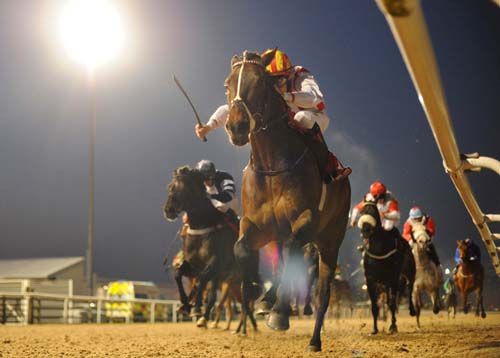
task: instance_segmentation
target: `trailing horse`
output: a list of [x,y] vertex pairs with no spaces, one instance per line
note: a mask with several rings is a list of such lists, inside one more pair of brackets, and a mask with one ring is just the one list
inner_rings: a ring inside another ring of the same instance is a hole
[[242,275],[243,310],[250,313],[249,317],[254,323],[254,318],[248,310],[248,302],[259,295],[258,250],[271,241],[282,241],[285,249],[283,271],[277,291],[277,299],[268,318],[267,325],[274,330],[285,330],[289,329],[290,299],[294,272],[293,261],[302,259],[302,246],[313,241],[320,252],[318,288],[319,301],[314,330],[308,349],[312,351],[321,351],[321,330],[330,295],[330,283],[337,264],[338,253],[346,230],[350,204],[350,184],[346,178],[327,184],[323,182],[316,157],[304,140],[304,136],[290,125],[291,120],[287,104],[275,88],[275,84],[265,69],[274,56],[274,50],[262,56],[245,51],[242,58],[234,56],[231,65],[231,71],[225,82],[230,110],[226,130],[233,145],[241,146],[251,143],[251,157],[243,174],[242,193],[243,215],[240,226],[240,235],[234,250]]
[[208,292],[208,298],[206,302],[204,315],[198,321],[198,326],[205,326],[212,308],[215,304],[217,289],[220,283],[232,277],[235,278],[236,264],[233,253],[233,247],[237,237],[236,232],[226,224],[223,214],[214,207],[207,196],[202,174],[197,170],[184,166],[174,171],[172,180],[168,187],[168,198],[164,208],[165,217],[169,220],[175,220],[181,212],[185,211],[188,217],[189,227],[183,240],[182,250],[184,254],[184,261],[177,273],[176,278],[183,305],[189,307],[189,298],[185,295],[181,276],[196,277],[198,282],[196,291],[195,306],[195,312],[200,316],[203,298],[203,294],[208,283],[212,282],[212,287]]
[[[412,291],[415,274],[415,263],[408,244],[401,236],[399,232],[396,228],[390,231],[384,230],[381,225],[381,221],[379,212],[375,202],[369,201],[365,201],[364,205],[360,213],[358,224],[362,237],[368,241],[364,254],[364,268],[367,286],[370,299],[373,319],[373,329],[372,334],[377,334],[378,330],[377,321],[379,313],[378,297],[381,291],[385,291],[387,299],[387,303],[391,312],[391,325],[388,332],[393,333],[397,332],[396,315],[401,279],[403,272],[407,271],[408,288],[410,293]],[[411,315],[415,314],[411,294],[409,294],[409,306]]]
[[454,280],[461,298],[464,313],[468,313],[467,297],[469,293],[474,292],[476,293],[476,316],[481,315],[482,319],[486,317],[483,302],[483,294],[484,270],[483,266],[479,260],[471,260],[468,254],[468,247],[464,240],[458,240],[457,243],[460,256],[462,262],[454,275]]
[[416,222],[412,228],[413,240],[412,251],[416,264],[416,276],[413,291],[413,300],[415,304],[417,325],[420,329],[420,315],[423,304],[422,299],[422,293],[426,292],[433,304],[433,311],[435,315],[440,311],[439,290],[443,282],[443,274],[440,266],[438,266],[432,261],[428,251],[428,247],[431,242],[431,239],[422,223]]

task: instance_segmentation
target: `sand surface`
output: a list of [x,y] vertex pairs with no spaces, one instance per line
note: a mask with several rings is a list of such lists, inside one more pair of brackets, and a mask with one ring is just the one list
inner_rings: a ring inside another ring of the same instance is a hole
[[449,321],[444,313],[437,316],[426,315],[422,320],[422,330],[416,332],[414,319],[404,314],[399,317],[399,333],[392,335],[387,334],[388,324],[381,322],[379,328],[382,332],[375,336],[370,336],[371,320],[355,318],[336,321],[331,318],[327,321],[323,335],[323,351],[319,353],[307,353],[305,349],[309,341],[313,325],[313,320],[292,318],[290,330],[282,333],[269,330],[263,321],[259,321],[260,332],[256,334],[250,331],[246,338],[221,330],[195,328],[194,323],[140,324],[62,325],[0,326],[0,357],[308,357],[395,357],[500,357],[500,313],[489,313],[486,319],[461,314]]

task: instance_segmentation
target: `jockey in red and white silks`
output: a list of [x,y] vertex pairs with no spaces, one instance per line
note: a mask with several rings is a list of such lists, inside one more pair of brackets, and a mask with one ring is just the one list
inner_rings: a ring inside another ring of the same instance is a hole
[[359,203],[353,208],[351,216],[351,226],[354,227],[358,215],[364,205],[365,200],[368,201],[375,201],[380,214],[382,226],[384,230],[389,231],[398,226],[400,221],[400,211],[398,202],[394,195],[389,191],[386,188],[381,182],[374,182],[370,187],[370,193],[365,194],[365,199]]
[[[304,128],[309,129],[313,127],[314,123],[318,123],[323,134],[328,127],[330,120],[325,110],[324,97],[319,87],[312,74],[307,70],[300,66],[295,66],[290,71],[285,84],[282,88],[282,94],[289,107],[294,120],[298,122]],[[201,136],[202,137],[214,129],[225,125],[229,114],[229,105],[225,104],[217,108],[203,128],[207,128],[203,132]]]

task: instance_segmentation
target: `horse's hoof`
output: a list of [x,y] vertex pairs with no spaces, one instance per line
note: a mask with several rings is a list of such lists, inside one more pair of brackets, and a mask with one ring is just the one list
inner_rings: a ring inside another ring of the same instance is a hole
[[483,312],[482,311],[481,316],[483,319],[486,318],[486,314],[487,313]]
[[438,314],[440,310],[440,308],[439,307],[435,307],[434,306],[433,311],[434,314]]
[[321,346],[311,344],[307,347],[307,351],[310,352],[320,352],[321,350]]
[[214,322],[210,323],[208,326],[208,328],[213,329],[217,329],[218,327],[218,325]]
[[257,315],[266,315],[270,313],[272,308],[272,306],[269,302],[265,301],[260,301],[262,302],[259,302],[254,312],[256,316]]
[[393,334],[398,332],[397,326],[395,325],[391,325],[389,329],[389,334]]
[[177,310],[177,312],[178,314],[189,315],[192,307],[188,304],[189,305],[184,305],[179,306]]
[[206,317],[201,317],[201,319],[200,317],[196,323],[196,326],[200,328],[207,328],[207,322],[205,318]]
[[308,304],[304,306],[303,314],[306,316],[310,316],[314,313],[313,312],[312,308],[310,304]]
[[414,307],[412,305],[409,310],[410,316],[414,317],[415,315],[416,317],[416,312]]
[[284,331],[289,329],[289,317],[286,315],[278,313],[273,311],[270,314],[267,321],[267,326],[273,330]]
[[378,330],[373,330],[370,334],[370,336],[375,335],[379,334],[378,333]]

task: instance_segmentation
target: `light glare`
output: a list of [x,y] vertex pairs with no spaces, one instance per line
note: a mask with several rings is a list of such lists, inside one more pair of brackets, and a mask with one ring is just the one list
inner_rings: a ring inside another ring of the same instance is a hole
[[124,38],[124,31],[122,22],[118,13],[109,1],[103,0],[71,0],[66,5],[61,15],[59,28],[63,43],[70,55],[77,61],[85,65],[90,69],[110,60],[120,51],[123,46]]

